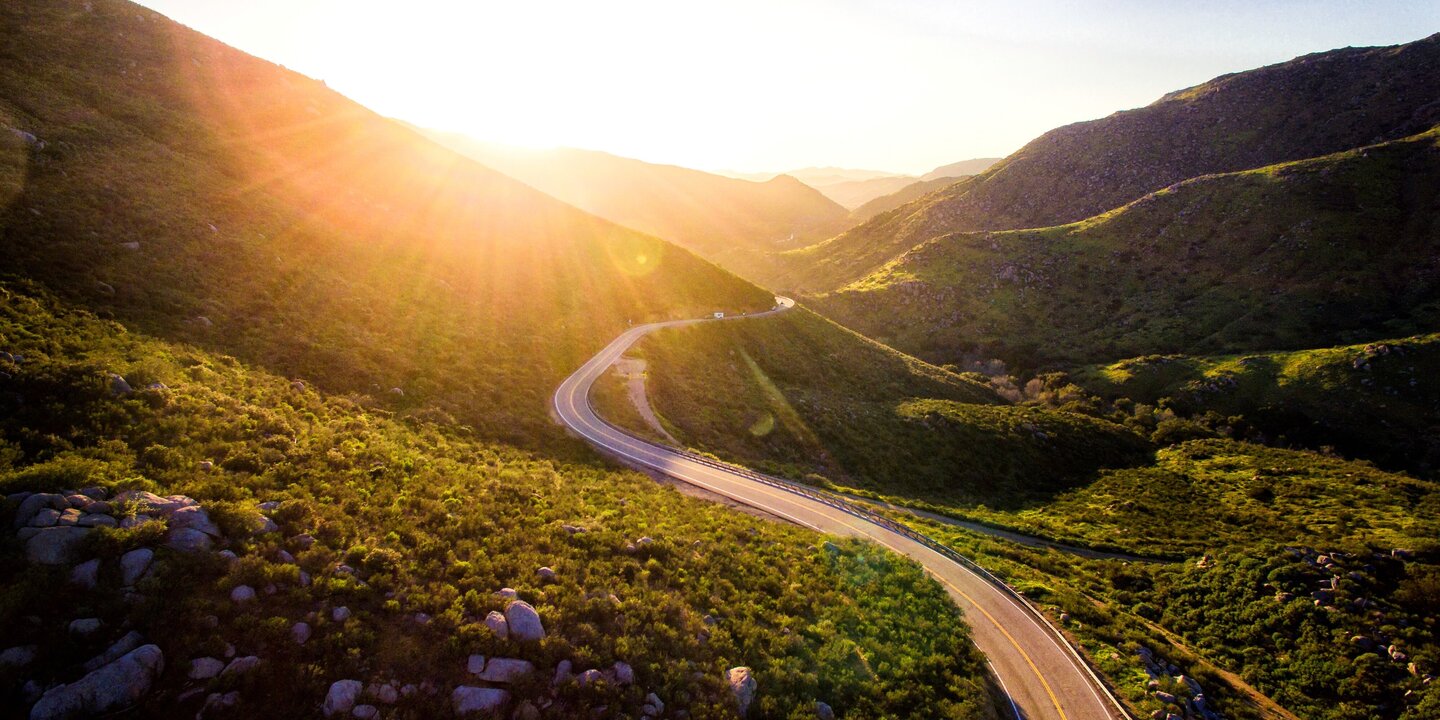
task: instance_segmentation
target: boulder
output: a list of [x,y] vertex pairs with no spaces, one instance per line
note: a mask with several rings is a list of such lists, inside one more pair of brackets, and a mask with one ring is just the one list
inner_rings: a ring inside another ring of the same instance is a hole
[[162,497],[150,492],[137,490],[129,490],[116,495],[114,502],[120,504],[135,504],[139,513],[153,514],[162,517],[167,517],[181,508],[198,506],[198,502],[189,497],[177,495],[166,497]]
[[210,551],[214,545],[211,535],[196,529],[182,527],[168,530],[165,536],[165,545],[170,548],[183,553],[197,553]]
[[37,646],[33,645],[11,647],[0,652],[0,668],[23,668],[33,662],[36,656]]
[[41,528],[28,540],[26,545],[27,557],[31,562],[50,565],[57,565],[66,563],[85,536],[90,533],[90,529],[75,527],[52,527]]
[[518,598],[518,592],[512,588],[506,587],[496,592],[496,595],[502,599],[507,600],[514,600]]
[[79,519],[83,516],[83,512],[78,509],[72,507],[63,511],[54,523],[58,526],[75,526],[79,525]]
[[659,697],[653,691],[646,696],[645,700],[644,713],[649,715],[656,716],[663,714],[665,705]]
[[232,589],[230,596],[231,601],[237,604],[243,604],[254,600],[256,596],[255,590],[251,586],[245,585],[239,585]]
[[485,619],[485,624],[498,639],[506,639],[509,635],[508,621],[504,615],[497,611],[490,611]]
[[68,503],[62,495],[53,493],[35,493],[24,498],[17,509],[14,523],[16,527],[22,527],[30,524],[35,515],[42,509],[49,508],[58,511],[68,508]]
[[570,681],[573,677],[572,666],[571,660],[562,660],[557,665],[552,681],[552,686],[558,686]]
[[580,686],[584,687],[593,685],[598,683],[604,679],[603,673],[596,669],[588,669],[577,675],[577,680]]
[[71,621],[68,626],[68,632],[73,635],[84,637],[92,636],[102,628],[103,622],[98,618],[83,618]]
[[826,703],[818,700],[815,704],[815,713],[817,720],[835,720],[835,714],[832,708]]
[[34,514],[29,523],[30,527],[44,528],[57,526],[61,517],[61,512],[51,508],[43,508]]
[[220,714],[237,706],[241,697],[239,691],[232,691],[225,693],[212,693],[206,697],[205,702],[197,716],[197,720],[201,720],[213,714]]
[[303,645],[309,640],[312,634],[312,628],[307,622],[296,622],[291,629],[291,634],[292,638],[296,644]]
[[536,572],[538,578],[542,584],[556,581],[556,573],[551,567],[539,567]]
[[379,717],[379,709],[373,705],[365,704],[355,706],[352,711],[352,715],[359,720],[374,720]]
[[229,663],[221,673],[222,676],[241,675],[251,672],[261,664],[261,659],[256,656],[244,656],[236,658]]
[[100,566],[100,561],[98,558],[81,563],[73,568],[70,574],[70,582],[84,589],[92,589],[98,584],[98,574]]
[[71,684],[58,686],[45,693],[31,710],[30,720],[45,720],[80,716],[91,717],[119,710],[133,705],[147,694],[164,667],[163,653],[158,646],[151,644],[139,647]]
[[480,714],[497,715],[503,712],[510,700],[510,694],[507,690],[467,686],[459,686],[453,691],[451,699],[453,712],[460,717]]
[[502,658],[491,658],[485,665],[483,672],[479,673],[479,678],[487,682],[502,684],[509,684],[519,681],[532,674],[535,670],[533,663],[522,659]]
[[110,392],[113,396],[121,396],[129,394],[133,392],[132,386],[121,376],[117,374],[111,374]]
[[736,701],[740,715],[744,716],[753,701],[758,688],[758,685],[749,667],[741,666],[729,669],[726,674],[726,680]]
[[[77,524],[82,527],[118,527],[118,521],[108,514],[96,513],[89,513],[80,517]],[[92,503],[98,505],[104,503]]]
[[142,578],[148,572],[152,565],[154,556],[153,550],[146,548],[139,548],[125,553],[120,560],[122,572],[122,584],[126,586],[132,586]]
[[627,686],[633,684],[635,680],[634,672],[632,667],[626,663],[617,661],[612,667],[611,674],[616,684],[622,686]]
[[388,705],[396,703],[399,698],[399,693],[393,684],[370,683],[366,687],[365,693],[367,697],[380,703]]
[[339,606],[332,609],[331,614],[332,621],[343,623],[352,617],[351,611],[345,606]]
[[535,642],[545,638],[545,631],[539,615],[531,605],[523,601],[516,600],[507,605],[505,614],[511,638],[523,642]]
[[87,497],[93,500],[104,500],[108,492],[104,488],[97,486],[91,486],[79,490],[79,494]]
[[486,659],[484,655],[472,654],[467,658],[467,672],[477,675],[482,673],[484,670]]
[[206,511],[198,506],[180,507],[169,516],[169,528],[188,528],[196,530],[217,538],[222,536],[220,529],[211,519]]
[[346,714],[352,712],[363,689],[362,683],[357,680],[346,679],[337,681],[330,686],[322,707],[323,716],[328,717]]
[[217,676],[225,669],[226,665],[223,661],[212,657],[202,657],[191,660],[191,667],[186,677],[196,680],[201,680],[213,678]]
[[96,670],[115,661],[121,657],[140,647],[143,643],[143,637],[137,631],[131,631],[113,644],[104,652],[86,662],[83,668],[88,672]]

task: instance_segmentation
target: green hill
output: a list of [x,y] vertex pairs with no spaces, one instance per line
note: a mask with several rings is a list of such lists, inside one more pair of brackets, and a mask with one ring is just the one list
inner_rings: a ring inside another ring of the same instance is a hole
[[426,133],[443,144],[572,205],[625,226],[661,237],[742,275],[752,276],[767,254],[810,244],[848,228],[846,208],[792,177],[781,175],[764,182],[752,182],[670,165],[654,164],[601,152],[575,149],[530,150],[486,144],[455,134]]
[[[822,700],[855,717],[992,718],[981,659],[945,590],[909,562],[849,540],[827,553],[819,535],[683,496],[643,475],[592,461],[557,461],[490,442],[463,427],[365,409],[349,399],[317,392],[248,363],[186,344],[161,341],[67,306],[29,282],[0,286],[0,494],[82,488],[135,489],[194,497],[224,534],[221,547],[239,555],[230,562],[212,552],[190,554],[157,544],[166,522],[91,530],[71,560],[102,559],[94,590],[72,584],[70,567],[32,564],[12,522],[24,496],[0,497],[0,617],[4,648],[36,646],[28,667],[0,663],[0,705],[17,717],[33,702],[27,681],[42,689],[83,676],[80,665],[132,630],[163,650],[166,667],[129,717],[193,717],[211,694],[236,693],[236,704],[220,717],[316,717],[330,684],[342,678],[420,688],[383,707],[387,718],[450,717],[450,690],[477,681],[465,668],[472,653],[533,662],[536,675],[510,686],[514,706],[553,702],[546,717],[569,717],[607,704],[617,716],[638,716],[652,691],[674,712],[697,718],[735,718],[726,668],[750,665],[762,689],[751,712],[762,717],[797,717]],[[486,627],[486,612],[505,608],[496,591],[509,587],[538,611],[547,636],[532,643],[497,637]],[[550,683],[560,662],[606,670],[619,660],[633,668],[634,682]],[[209,680],[193,676],[191,658],[224,657],[228,643],[239,657],[259,657],[259,667]],[[121,554],[154,547],[150,573],[122,589]],[[64,629],[75,618],[97,618],[101,629],[86,636]],[[136,390],[116,395],[111,374],[122,374]],[[240,584],[258,591],[248,603],[229,599]],[[308,641],[291,639],[296,622],[308,622]],[[259,531],[264,506],[277,527]],[[555,570],[553,582],[536,574],[542,566]]]
[[[1004,505],[1046,495],[1089,476],[1098,467],[1136,462],[1144,442],[1119,426],[1075,414],[1007,405],[984,383],[925,364],[867,340],[801,308],[778,318],[718,323],[662,331],[646,339],[632,353],[647,360],[647,393],[664,427],[682,443],[718,456],[810,482],[905,496],[943,504],[987,503]],[[618,393],[605,393],[600,407],[604,415],[642,430]]]
[[868,335],[937,363],[997,357],[1019,368],[1091,363],[1149,354],[1218,354],[1337,345],[1425,332],[1440,323],[1440,279],[1434,264],[1440,249],[1440,133],[1439,129],[1401,140],[1314,159],[1193,179],[1080,223],[1043,229],[952,234],[920,245],[863,280],[813,302],[821,311]]
[[323,84],[236,51],[129,3],[20,1],[0,7],[0,125],[0,243],[5,273],[38,280],[70,301],[161,337],[183,339],[395,409],[449,414],[490,434],[528,443],[553,431],[546,417],[547,397],[560,380],[631,321],[770,306],[772,296],[663,241],[585,214],[439,146],[327,89]]
[[974,178],[875,218],[821,244],[784,255],[775,287],[822,292],[854,282],[924,241],[953,232],[1036,228],[1080,221],[1196,176],[1237,171],[1319,156],[1413,135],[1440,121],[1440,39],[1439,35],[1404,45],[1374,48],[1349,48],[1304,56],[1284,63],[1222,77],[1167,95],[1149,106],[1052,130]]
[[1162,404],[1190,417],[1213,413],[1225,418],[1240,417],[1247,434],[1261,439],[1313,448],[1330,447],[1343,456],[1370,459],[1381,466],[1433,478],[1440,461],[1440,365],[1440,336],[1432,334],[1359,345],[1288,352],[1214,356],[1152,355],[1086,368],[1073,374],[1076,382],[1108,399],[1126,397],[1141,403]]

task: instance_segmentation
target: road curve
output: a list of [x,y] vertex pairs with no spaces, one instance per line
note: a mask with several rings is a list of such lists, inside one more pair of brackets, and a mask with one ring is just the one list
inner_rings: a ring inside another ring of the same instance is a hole
[[[642,440],[607,423],[594,412],[589,397],[593,385],[636,341],[655,330],[712,321],[708,318],[654,323],[628,329],[559,385],[552,406],[563,424],[603,451],[821,532],[867,539],[920,562],[946,588],[965,613],[975,643],[986,656],[1017,717],[1026,720],[1111,720],[1129,717],[1104,690],[1092,672],[1037,612],[954,554],[915,533],[843,501],[779,480]],[[789,310],[794,302],[778,297],[776,309],[746,316],[725,317],[725,321],[757,318]]]

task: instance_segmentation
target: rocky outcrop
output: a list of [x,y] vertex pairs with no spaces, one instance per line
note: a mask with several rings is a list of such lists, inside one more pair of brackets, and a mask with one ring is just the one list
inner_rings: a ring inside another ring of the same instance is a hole
[[459,686],[453,692],[451,698],[453,711],[458,716],[462,717],[480,715],[498,715],[503,712],[510,700],[510,694],[507,690],[470,686]]
[[537,642],[545,637],[545,631],[537,611],[527,602],[516,600],[507,605],[505,612],[510,637],[521,642]]
[[91,529],[69,526],[39,528],[27,541],[26,546],[27,558],[30,562],[49,565],[60,565],[69,562],[86,535],[90,533]]
[[505,616],[499,612],[495,611],[490,611],[485,619],[485,624],[495,636],[497,638],[502,640],[508,638],[509,634],[508,622]]
[[147,694],[164,667],[163,654],[158,646],[152,644],[139,647],[116,660],[88,674],[74,683],[58,686],[45,693],[31,709],[30,720],[58,720],[63,718],[90,717],[126,708],[136,703]]
[[348,714],[352,712],[363,689],[363,685],[359,680],[346,679],[332,683],[322,706],[322,712],[325,717]]
[[745,716],[758,691],[758,684],[749,667],[740,666],[729,669],[726,674],[726,679],[737,705],[740,716]]

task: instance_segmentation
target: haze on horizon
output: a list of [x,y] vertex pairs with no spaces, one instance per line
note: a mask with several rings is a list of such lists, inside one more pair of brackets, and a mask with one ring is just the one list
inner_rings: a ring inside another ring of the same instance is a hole
[[559,0],[546,4],[418,0],[403,6],[370,0],[140,0],[143,4],[246,51],[308,74],[381,113],[416,124],[504,144],[577,147],[713,171],[779,171],[808,166],[838,166],[918,173],[965,158],[1007,155],[1048,129],[1150,103],[1165,93],[1225,74],[1347,45],[1385,45],[1410,41],[1440,30],[1440,3],[1252,2],[1225,0],[1184,8],[1135,0],[1084,3],[1050,0],[1008,3],[854,0],[742,0],[705,4],[634,0],[600,3]]

